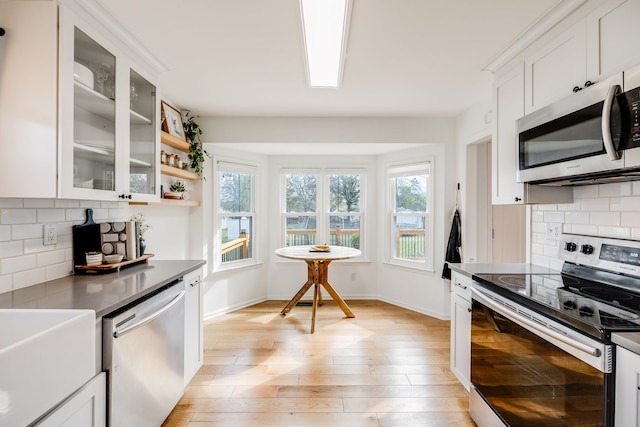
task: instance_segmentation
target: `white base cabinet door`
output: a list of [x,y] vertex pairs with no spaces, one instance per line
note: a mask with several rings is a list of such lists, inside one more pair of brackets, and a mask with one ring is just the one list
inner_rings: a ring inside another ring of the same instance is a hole
[[450,369],[468,391],[470,387],[470,361],[471,339],[471,294],[470,279],[454,272],[452,275],[451,286],[451,318]]
[[184,278],[186,291],[185,300],[185,370],[184,385],[186,386],[197,372],[203,363],[203,320],[202,297],[202,274],[200,269],[196,271],[188,274]]
[[619,346],[616,348],[616,375],[615,398],[615,427],[640,426],[640,355],[634,353]]
[[51,413],[34,425],[40,427],[104,427],[106,424],[106,374],[101,372],[72,395]]

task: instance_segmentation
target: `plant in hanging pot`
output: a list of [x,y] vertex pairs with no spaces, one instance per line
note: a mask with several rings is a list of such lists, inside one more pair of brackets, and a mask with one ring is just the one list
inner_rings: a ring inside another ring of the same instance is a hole
[[210,157],[209,153],[204,148],[200,136],[202,135],[202,131],[199,125],[194,120],[199,116],[191,116],[189,110],[184,113],[185,118],[183,125],[186,136],[190,144],[188,157],[190,162],[190,166],[203,180],[203,165],[206,157]]

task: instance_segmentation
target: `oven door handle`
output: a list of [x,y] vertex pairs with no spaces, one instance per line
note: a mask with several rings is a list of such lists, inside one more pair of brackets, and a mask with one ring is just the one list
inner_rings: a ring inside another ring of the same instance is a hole
[[621,91],[621,87],[618,85],[612,85],[608,90],[603,107],[601,123],[602,134],[605,150],[611,160],[614,161],[620,159],[620,153],[615,148],[612,138],[610,124],[610,116],[612,109],[615,96]]
[[491,309],[507,317],[514,322],[525,328],[532,329],[543,335],[551,337],[575,349],[583,352],[595,357],[601,357],[601,350],[572,339],[554,330],[545,327],[515,313],[509,312],[476,289],[472,289],[473,298],[480,302]]

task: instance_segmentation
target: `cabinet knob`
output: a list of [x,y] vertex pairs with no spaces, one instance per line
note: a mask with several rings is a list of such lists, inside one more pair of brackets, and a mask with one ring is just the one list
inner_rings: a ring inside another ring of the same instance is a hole
[[575,93],[576,93],[582,90],[582,88],[578,86],[576,86],[571,90]]
[[0,37],[5,35],[6,33],[5,29],[1,27],[0,28]]
[[[472,308],[468,308],[468,310],[467,308],[468,312],[472,312]],[[640,387],[639,388],[640,390]]]

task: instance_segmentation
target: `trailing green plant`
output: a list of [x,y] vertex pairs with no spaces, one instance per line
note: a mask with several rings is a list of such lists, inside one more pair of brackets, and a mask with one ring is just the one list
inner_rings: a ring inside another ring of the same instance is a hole
[[209,153],[204,149],[200,137],[202,135],[202,131],[199,125],[194,121],[198,116],[192,116],[186,111],[183,127],[190,144],[188,157],[190,162],[190,167],[199,175],[204,179],[203,175],[203,165],[206,157],[210,157]]
[[171,184],[170,189],[171,192],[185,192],[186,190],[185,184],[178,180]]

